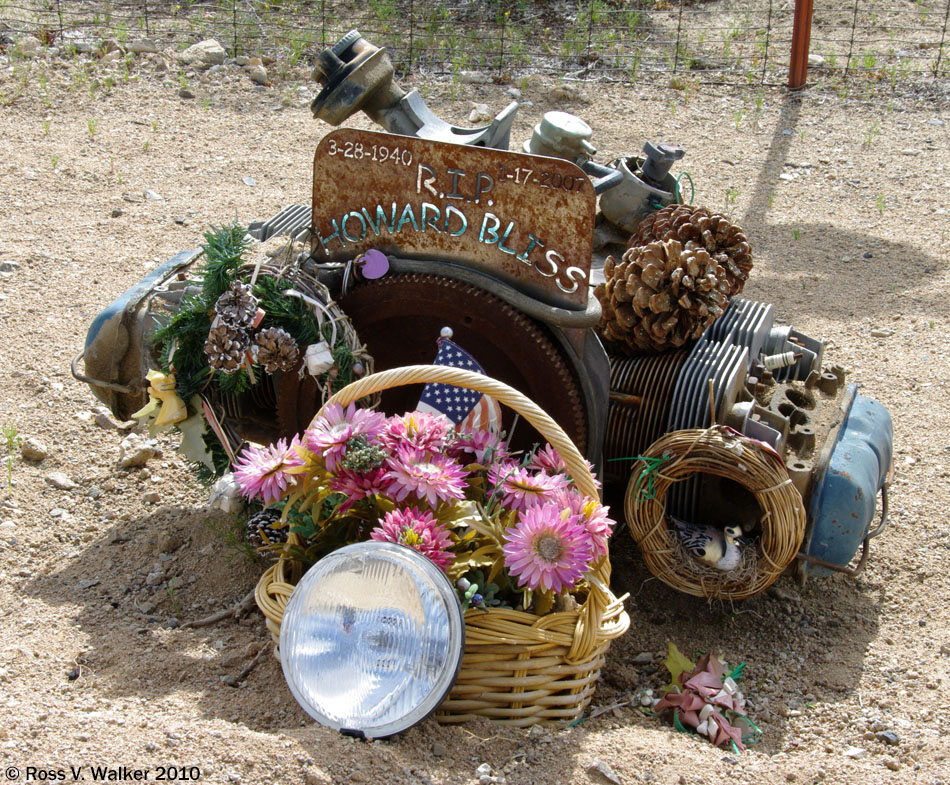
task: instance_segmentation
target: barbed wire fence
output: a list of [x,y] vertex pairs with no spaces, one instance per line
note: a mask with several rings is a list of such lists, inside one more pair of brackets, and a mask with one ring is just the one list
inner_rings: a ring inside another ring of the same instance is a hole
[[[599,78],[631,83],[658,74],[684,74],[703,82],[757,85],[785,85],[789,72],[795,0],[679,0],[628,2],[621,0],[365,0],[359,3],[330,0],[217,0],[213,2],[159,0],[0,0],[0,47],[30,33],[48,45],[69,48],[112,37],[120,43],[143,37],[180,49],[205,38],[215,38],[235,56],[265,55],[292,64],[312,62],[316,54],[355,27],[376,45],[384,46],[402,75],[458,76],[467,71],[485,72],[497,81],[513,81],[536,72],[570,78]],[[821,7],[812,17],[809,82],[860,78],[884,86],[947,78],[950,61],[946,51],[950,0],[844,0]]]

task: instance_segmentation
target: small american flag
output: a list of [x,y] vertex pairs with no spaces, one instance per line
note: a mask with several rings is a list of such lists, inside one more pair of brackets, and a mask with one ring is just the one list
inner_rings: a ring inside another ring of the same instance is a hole
[[[479,392],[446,384],[429,383],[425,385],[417,410],[424,412],[445,415],[462,431],[487,430],[497,433],[501,431],[501,414],[500,405],[492,398]],[[471,355],[451,340],[450,335],[443,334],[438,340],[438,350],[433,364],[465,369],[484,374],[484,370]]]

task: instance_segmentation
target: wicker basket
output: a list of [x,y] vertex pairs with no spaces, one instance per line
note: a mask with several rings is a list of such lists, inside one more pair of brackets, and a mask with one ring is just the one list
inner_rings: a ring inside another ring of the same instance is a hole
[[[464,655],[457,683],[435,714],[442,723],[458,723],[481,716],[514,726],[569,723],[580,718],[593,693],[610,641],[624,633],[630,624],[622,603],[609,589],[610,565],[606,555],[587,575],[589,589],[578,610],[539,615],[507,609],[469,610],[465,613],[466,634]],[[597,499],[597,486],[577,448],[554,421],[527,397],[494,379],[462,369],[424,365],[392,369],[368,376],[347,386],[327,402],[345,405],[368,395],[395,386],[434,382],[472,389],[489,395],[518,412],[560,453],[580,492]],[[284,556],[263,574],[256,589],[256,600],[275,642],[279,641],[280,622],[294,586],[303,573],[301,564]]]
[[[636,463],[625,496],[625,516],[633,537],[640,548],[647,566],[653,574],[673,588],[695,596],[733,600],[754,596],[772,584],[794,560],[804,536],[806,515],[801,495],[793,484],[779,455],[761,442],[748,438],[725,426],[671,432],[654,442],[641,457],[648,460]],[[670,486],[697,473],[709,474],[730,479],[752,493],[763,512],[760,537],[754,568],[738,575],[702,565],[688,557],[679,560],[676,536],[670,529],[666,513],[665,496]],[[649,460],[668,457],[673,459],[669,464],[663,464],[655,475],[655,483],[645,495],[640,475]]]

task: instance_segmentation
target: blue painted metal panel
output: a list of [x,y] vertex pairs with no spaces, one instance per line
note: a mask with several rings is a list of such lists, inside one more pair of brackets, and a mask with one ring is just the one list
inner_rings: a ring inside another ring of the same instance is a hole
[[[105,334],[104,326],[117,318],[120,320],[128,312],[134,311],[144,297],[156,286],[180,269],[188,265],[202,252],[198,249],[180,252],[152,270],[149,274],[113,301],[93,319],[88,329],[85,344],[86,352],[94,351],[96,342]],[[110,342],[109,351],[114,351]],[[115,340],[110,336],[108,340]]]
[[[890,415],[884,405],[848,390],[853,396],[852,405],[847,413],[823,476],[818,477],[810,499],[809,516],[813,522],[806,550],[807,555],[840,567],[846,567],[862,545],[874,521],[878,493],[885,484],[891,464],[893,445],[893,429]],[[803,574],[813,576],[830,575],[834,570],[806,561],[802,563]]]

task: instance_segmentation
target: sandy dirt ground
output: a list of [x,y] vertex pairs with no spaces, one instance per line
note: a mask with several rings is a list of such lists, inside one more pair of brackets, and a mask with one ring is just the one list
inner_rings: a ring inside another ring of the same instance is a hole
[[[919,783],[950,782],[950,524],[950,421],[947,417],[950,268],[946,254],[950,183],[947,104],[884,93],[863,102],[832,93],[737,90],[661,80],[645,85],[527,83],[512,138],[520,143],[549,108],[571,111],[591,123],[601,160],[638,153],[646,138],[681,142],[700,204],[727,210],[750,237],[756,264],[743,296],[775,304],[779,316],[808,335],[829,339],[826,361],[845,365],[864,394],[886,404],[895,422],[895,473],[888,530],[874,542],[870,564],[859,578],[832,577],[799,586],[787,577],[755,599],[725,607],[676,593],[650,577],[625,529],[613,539],[614,591],[630,593],[631,632],[613,644],[591,709],[619,705],[568,730],[522,731],[481,722],[450,729],[428,720],[393,740],[361,743],[314,725],[289,695],[276,660],[267,653],[237,688],[228,685],[270,641],[259,613],[191,630],[177,625],[235,603],[253,587],[262,569],[226,541],[227,520],[207,508],[207,494],[175,452],[177,437],[162,437],[162,455],[131,471],[117,468],[122,431],[112,428],[86,385],[72,379],[69,367],[95,314],[157,264],[180,250],[197,247],[209,226],[265,218],[288,203],[309,201],[312,152],[328,126],[311,119],[308,81],[256,87],[237,65],[190,77],[186,99],[178,78],[154,73],[158,55],[133,64],[130,81],[102,64],[82,75],[75,61],[42,58],[0,66],[0,421],[13,462],[0,478],[0,779],[30,781],[95,777],[92,767],[143,769],[154,782],[164,766],[211,783],[479,783],[604,783]],[[638,695],[667,681],[662,663],[669,640],[686,652],[705,650],[748,665],[743,684],[764,739],[740,756],[676,731],[638,710]],[[418,79],[435,114],[464,125],[475,101],[497,112],[509,101],[504,85],[431,83]],[[46,448],[44,460],[24,459],[12,430]]]

